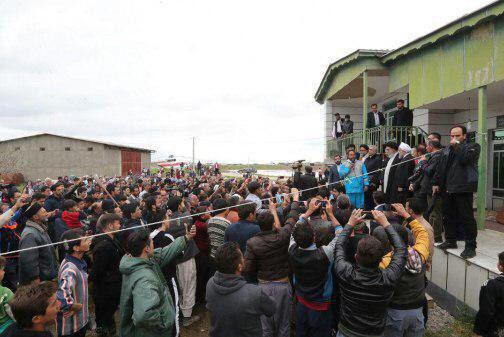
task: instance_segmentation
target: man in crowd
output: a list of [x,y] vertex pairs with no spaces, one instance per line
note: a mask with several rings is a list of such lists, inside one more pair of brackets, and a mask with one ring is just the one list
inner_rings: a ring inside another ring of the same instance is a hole
[[345,180],[345,187],[346,193],[350,199],[351,203],[357,208],[364,208],[364,193],[368,190],[369,180],[368,182],[367,171],[365,165],[360,161],[356,160],[354,150],[349,150],[347,153],[347,160],[343,164],[340,171],[340,175],[342,179],[349,178]]
[[249,202],[254,202],[255,204],[255,210],[257,211],[262,208],[262,204],[261,197],[262,199],[263,190],[260,184],[256,181],[251,181],[247,186],[248,192],[249,192],[245,200]]
[[301,191],[305,191],[301,195],[301,201],[305,201],[313,197],[315,197],[317,192],[316,187],[318,186],[318,182],[313,172],[313,167],[308,165],[305,168],[305,174],[301,174],[301,172],[296,172],[294,175],[294,187]]
[[209,265],[211,275],[215,272],[215,255],[217,250],[224,242],[225,232],[227,228],[231,225],[230,221],[226,218],[229,212],[228,205],[227,201],[222,198],[216,198],[212,203],[212,207],[214,211],[212,213],[212,217],[208,220],[207,229],[210,242],[210,260]]
[[358,264],[350,264],[346,255],[346,246],[355,226],[364,220],[361,210],[354,210],[348,223],[340,234],[335,244],[335,259],[334,264],[335,272],[339,282],[341,297],[341,313],[338,336],[342,337],[353,336],[382,336],[385,328],[387,307],[393,295],[396,286],[399,281],[406,263],[406,248],[403,241],[382,212],[378,211],[372,211],[372,215],[377,223],[384,228],[394,249],[390,263],[386,269],[382,270],[378,268],[383,256],[383,246],[379,240],[371,236],[367,236],[359,241],[355,258]]
[[380,184],[380,176],[381,172],[380,170],[382,166],[382,161],[380,157],[377,153],[377,147],[374,145],[369,145],[369,151],[367,157],[364,162],[365,167],[368,175],[369,183],[368,189],[365,193],[365,209],[370,210],[373,208],[373,204],[372,193],[377,190]]
[[214,337],[233,337],[237,336],[250,337],[263,337],[263,332],[261,322],[261,316],[271,317],[276,311],[276,302],[268,296],[262,288],[256,285],[247,283],[241,275],[245,265],[242,253],[238,244],[234,242],[226,242],[217,249],[215,258],[217,270],[214,276],[208,281],[206,293],[207,307],[210,313],[210,327],[209,336]]
[[256,224],[255,204],[253,204],[249,201],[244,200],[238,204],[238,215],[240,220],[236,223],[230,225],[225,231],[224,238],[224,242],[234,241],[234,242],[238,243],[239,247],[243,254],[245,253],[246,249],[246,244],[249,239],[254,236],[260,232],[260,227]]
[[500,275],[493,279],[486,280],[481,288],[479,298],[479,310],[476,316],[474,327],[474,331],[477,335],[485,337],[499,337],[503,335],[504,331],[504,251],[498,255],[498,265],[497,265]]
[[[294,224],[295,220],[291,218],[287,220],[284,227],[280,227],[280,221],[278,217],[275,203],[270,202],[269,207],[269,211],[261,213],[257,217],[257,223],[262,231],[247,241],[247,247],[245,255],[245,272],[253,278],[257,278],[259,287],[262,288],[263,292],[275,300],[276,304],[276,309],[275,314],[271,317],[261,316],[263,335],[265,337],[290,337],[290,325],[292,298],[292,291],[289,279],[288,249],[291,231]],[[298,202],[299,194],[294,197],[294,202]]]
[[443,213],[445,220],[445,242],[438,247],[444,249],[457,248],[457,225],[461,224],[463,228],[465,240],[465,248],[460,257],[467,259],[476,256],[476,248],[477,226],[473,211],[473,193],[477,191],[478,177],[478,171],[477,166],[480,153],[480,145],[476,143],[467,143],[467,129],[463,126],[458,125],[451,128],[450,133],[450,145],[443,150],[437,170],[437,174],[436,183],[433,183],[433,194],[444,190],[445,196]]
[[[92,296],[95,307],[95,314],[97,327],[96,334],[101,337],[114,336],[116,331],[114,319],[114,315],[119,305],[122,279],[122,276],[119,270],[119,264],[124,252],[123,248],[117,238],[120,233],[114,233],[121,228],[120,220],[120,216],[116,214],[103,214],[99,219],[97,223],[97,231],[106,235],[94,237],[91,246],[93,258],[93,267],[90,275],[90,279],[93,283],[93,291]],[[131,231],[125,231],[124,236],[131,234]]]
[[19,248],[22,250],[44,245],[49,245],[43,248],[21,251],[19,257],[19,272],[20,278],[19,282],[22,284],[37,283],[41,281],[48,281],[56,278],[58,271],[58,265],[55,248],[51,244],[52,242],[47,232],[47,213],[45,209],[37,203],[34,203],[24,211],[24,215],[28,220],[24,229],[21,235]]
[[398,195],[398,191],[395,182],[395,178],[397,166],[401,160],[398,153],[398,147],[397,143],[393,142],[389,142],[385,144],[385,151],[387,158],[388,158],[384,169],[382,172],[382,176],[381,180],[382,184],[382,191],[386,194],[388,202],[391,203],[397,202],[399,200]]
[[[408,246],[407,253],[408,255],[406,267],[399,281],[396,286],[387,311],[387,321],[392,323],[386,325],[384,336],[388,337],[405,336],[424,336],[424,320],[423,307],[426,302],[425,291],[426,284],[425,275],[432,245],[429,233],[420,220],[425,209],[425,204],[421,199],[413,198],[408,200],[406,209],[399,203],[393,205],[398,215],[407,221],[412,233],[414,241],[413,245],[409,244],[410,238],[405,227],[398,225],[395,227],[405,246]],[[390,261],[389,254],[382,260],[381,267],[386,268]],[[432,228],[426,223],[430,228],[432,234]]]
[[[332,317],[330,309],[334,282],[330,267],[334,259],[334,250],[335,238],[326,246],[317,247],[315,240],[315,233],[306,215],[301,215],[293,230],[291,241],[289,247],[289,259],[293,274],[295,293],[297,299],[297,303],[295,308],[296,326],[296,337],[309,337],[330,336],[332,325]],[[319,206],[315,202],[311,202],[308,212],[313,213]]]
[[128,240],[128,251],[130,255],[125,255],[120,262],[120,270],[123,276],[120,305],[121,336],[127,337],[136,336],[150,336],[154,337],[165,336],[173,336],[175,310],[172,297],[167,295],[169,292],[167,284],[162,272],[162,268],[173,260],[187,246],[187,242],[193,239],[197,230],[193,227],[185,236],[178,237],[173,243],[163,248],[155,249],[147,231],[139,231],[132,233]]
[[435,139],[427,141],[428,160],[423,168],[423,173],[420,184],[420,193],[426,196],[428,207],[428,220],[434,229],[434,237],[435,243],[442,243],[443,218],[442,210],[443,200],[439,192],[434,193],[432,188],[435,178],[434,178],[440,159],[442,155],[441,151],[442,147],[440,142]]
[[404,205],[407,199],[410,195],[409,187],[410,183],[409,179],[413,174],[415,166],[414,158],[411,154],[411,147],[404,142],[399,145],[399,159],[400,157],[399,169],[396,170],[394,177],[394,181],[393,188],[397,190],[397,199],[396,201]]
[[368,111],[366,128],[368,129],[380,126],[385,125],[385,118],[382,112],[378,111],[378,107],[375,103],[371,105],[371,110],[369,113]]
[[328,182],[331,186],[329,187],[334,187],[335,183],[341,180],[339,173],[339,170],[341,166],[341,155],[339,154],[335,154],[334,157],[334,165],[331,166],[329,174]]
[[361,144],[359,147],[359,160],[363,162],[367,159],[369,151],[369,146],[366,144]]

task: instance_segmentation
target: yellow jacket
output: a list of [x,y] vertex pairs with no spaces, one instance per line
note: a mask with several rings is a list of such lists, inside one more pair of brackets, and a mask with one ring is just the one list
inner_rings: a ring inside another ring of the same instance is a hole
[[[409,223],[413,236],[415,239],[415,245],[407,248],[412,248],[418,252],[422,259],[422,262],[426,262],[429,256],[429,248],[430,242],[428,233],[424,226],[416,219]],[[383,257],[379,265],[381,269],[385,269],[389,264],[392,256],[392,252],[390,252]]]

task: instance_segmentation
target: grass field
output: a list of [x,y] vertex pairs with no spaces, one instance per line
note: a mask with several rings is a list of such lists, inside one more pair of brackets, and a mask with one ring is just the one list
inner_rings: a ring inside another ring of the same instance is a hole
[[254,168],[257,170],[287,170],[291,169],[291,167],[286,165],[274,164],[249,164],[251,165],[243,164],[223,164],[221,167],[221,171],[236,170],[238,170],[248,168]]

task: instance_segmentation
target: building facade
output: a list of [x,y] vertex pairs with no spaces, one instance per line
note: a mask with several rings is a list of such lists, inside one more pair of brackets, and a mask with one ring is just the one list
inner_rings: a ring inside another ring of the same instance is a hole
[[86,175],[113,176],[125,176],[130,169],[135,173],[140,173],[143,168],[149,168],[151,163],[151,154],[153,150],[137,148],[114,144],[44,133],[37,135],[6,140],[0,142],[0,153],[8,155],[11,165],[15,166],[14,170],[22,173],[27,180],[42,179],[47,177],[55,179],[60,176],[67,176],[71,175],[80,176]]
[[[381,50],[359,50],[337,61],[329,66],[315,95],[315,100],[325,106],[325,154],[328,158],[341,149],[342,140],[334,140],[331,135],[334,122],[334,113],[349,114],[354,122],[354,132],[357,136],[349,141],[372,143],[387,136],[397,99],[404,99],[414,116],[412,132],[418,133],[417,141],[430,132],[440,132],[444,144],[449,143],[449,129],[456,124],[463,124],[468,128],[470,140],[480,143],[482,149],[479,164],[478,217],[480,226],[484,220],[484,208],[499,209],[504,203],[504,2],[498,1],[463,17],[427,35],[417,39],[393,51]],[[378,109],[386,114],[387,125],[378,130],[366,130],[365,121],[371,103],[378,103]]]

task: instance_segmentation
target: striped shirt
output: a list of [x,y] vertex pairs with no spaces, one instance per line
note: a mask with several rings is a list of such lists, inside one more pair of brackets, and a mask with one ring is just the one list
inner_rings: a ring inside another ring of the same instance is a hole
[[[60,266],[58,276],[58,283],[57,298],[61,304],[61,311],[58,313],[56,323],[58,336],[64,336],[72,334],[78,331],[88,324],[89,319],[88,302],[88,281],[87,266],[86,262],[70,255],[66,255]],[[71,306],[76,303],[82,304],[82,309],[76,312],[70,312]]]
[[229,220],[218,216],[216,216],[209,219],[208,224],[208,229],[207,229],[210,241],[210,254],[211,258],[215,258],[216,251],[224,242],[224,234],[227,227],[231,224]]

